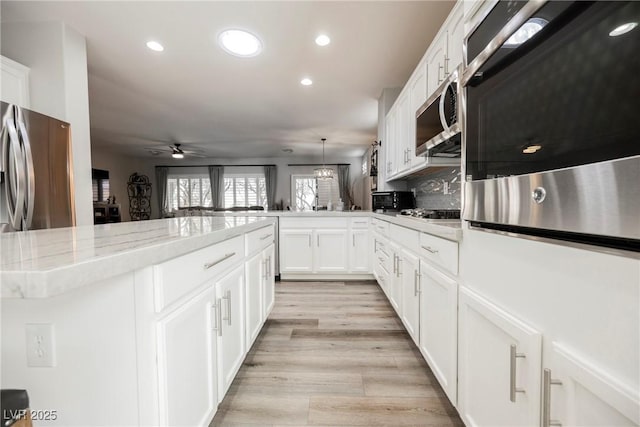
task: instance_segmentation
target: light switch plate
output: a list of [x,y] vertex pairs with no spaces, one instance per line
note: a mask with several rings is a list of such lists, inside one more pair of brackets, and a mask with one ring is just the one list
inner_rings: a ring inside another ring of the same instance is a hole
[[53,324],[26,324],[26,339],[27,361],[27,366],[32,367],[54,367],[56,364],[55,349],[55,337]]

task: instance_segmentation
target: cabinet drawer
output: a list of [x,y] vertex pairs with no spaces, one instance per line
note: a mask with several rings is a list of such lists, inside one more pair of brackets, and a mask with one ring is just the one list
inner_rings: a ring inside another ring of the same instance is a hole
[[369,218],[365,217],[360,217],[356,218],[351,218],[350,220],[350,224],[352,229],[363,229],[368,228],[369,222]]
[[425,259],[430,261],[456,275],[458,274],[458,243],[444,239],[425,233],[420,233],[420,247],[419,254]]
[[273,224],[248,233],[245,235],[246,251],[247,256],[248,254],[256,252],[266,247],[275,242],[275,228]]
[[385,221],[383,221],[376,219],[372,219],[372,228],[377,232],[386,237],[387,236],[389,235],[389,223]]
[[419,253],[420,235],[418,231],[403,227],[393,224],[391,224],[389,228],[389,233],[392,240],[399,244],[403,247],[415,253]]
[[341,228],[346,229],[348,226],[348,218],[328,217],[315,217],[313,213],[308,216],[302,217],[292,217],[280,218],[280,229],[303,228],[307,229],[312,228],[332,228],[337,229]]
[[153,267],[154,285],[154,300],[156,312],[160,312],[170,304],[199,286],[204,282],[213,278],[220,273],[240,261],[244,256],[244,236],[238,236],[233,238],[200,250],[189,253]]

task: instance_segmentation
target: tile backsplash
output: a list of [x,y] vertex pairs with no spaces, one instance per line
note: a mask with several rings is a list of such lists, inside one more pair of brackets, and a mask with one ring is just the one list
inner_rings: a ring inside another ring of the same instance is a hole
[[453,167],[443,169],[425,176],[414,178],[407,180],[407,189],[415,189],[417,207],[431,209],[460,209],[461,203],[461,170],[457,167]]

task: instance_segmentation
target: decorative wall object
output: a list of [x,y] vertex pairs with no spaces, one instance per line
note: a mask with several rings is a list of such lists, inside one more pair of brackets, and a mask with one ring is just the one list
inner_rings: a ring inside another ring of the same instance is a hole
[[130,217],[132,221],[149,220],[151,216],[151,200],[152,186],[147,176],[136,173],[133,173],[129,178],[128,184],[129,208]]

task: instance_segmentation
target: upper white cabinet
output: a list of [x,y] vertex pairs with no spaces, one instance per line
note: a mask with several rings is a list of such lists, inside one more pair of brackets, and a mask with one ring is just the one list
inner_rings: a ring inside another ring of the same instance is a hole
[[0,100],[8,103],[15,104],[22,107],[29,108],[30,104],[29,91],[29,77],[30,69],[27,67],[4,56],[0,56],[0,69],[1,73],[0,78]]
[[440,85],[446,77],[445,66],[447,45],[446,32],[444,26],[433,41],[427,53],[427,57],[428,91],[428,95],[431,95]]
[[458,408],[460,415],[467,426],[540,426],[540,393],[542,342],[540,333],[528,325],[467,288],[460,287],[459,298],[458,397]]
[[447,19],[434,39],[426,55],[427,61],[428,85],[427,92],[430,96],[450,74],[458,66],[463,62],[464,16],[462,2],[457,2]]

